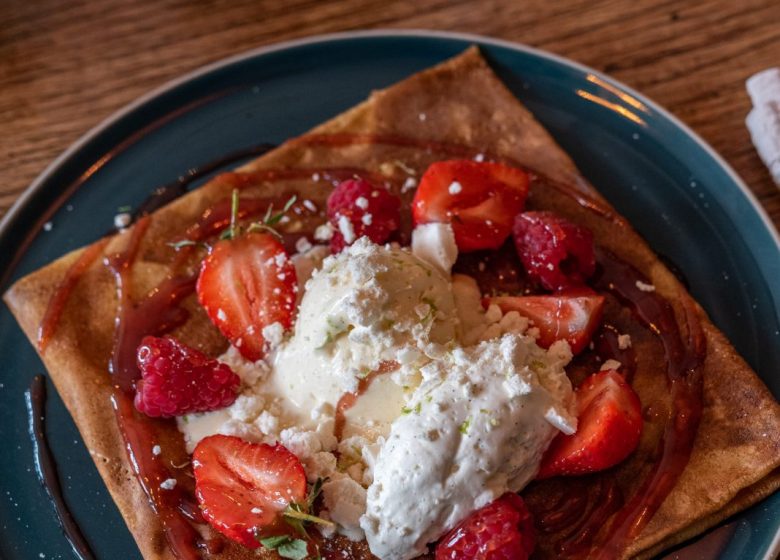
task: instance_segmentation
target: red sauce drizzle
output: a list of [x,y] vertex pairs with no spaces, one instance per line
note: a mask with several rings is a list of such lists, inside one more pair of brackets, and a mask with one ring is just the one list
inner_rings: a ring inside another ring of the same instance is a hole
[[177,304],[194,291],[195,277],[178,277],[168,278],[138,303],[131,302],[131,267],[137,258],[140,242],[150,223],[148,215],[140,219],[130,233],[130,239],[125,250],[106,259],[109,267],[114,274],[117,285],[118,306],[116,320],[114,347],[109,369],[121,391],[132,391],[139,374],[136,364],[136,349],[145,335],[160,336],[183,324],[188,319],[188,313]]
[[572,526],[575,522],[583,518],[589,505],[589,500],[586,492],[561,492],[558,497],[549,508],[536,512],[536,524],[540,532],[553,534],[562,532],[567,528]]
[[169,278],[136,304],[131,299],[132,284],[131,279],[132,266],[137,258],[141,242],[150,224],[150,216],[140,218],[133,228],[125,250],[106,259],[106,263],[115,275],[118,300],[114,347],[109,368],[116,383],[111,400],[131,465],[153,509],[160,519],[166,538],[175,556],[182,560],[195,560],[201,558],[196,546],[200,536],[187,519],[197,519],[196,507],[178,484],[168,491],[159,486],[166,480],[176,478],[164,463],[161,455],[154,455],[152,451],[156,440],[155,428],[151,420],[137,412],[133,403],[134,384],[140,376],[135,359],[135,352],[142,338],[147,335],[162,335],[183,324],[188,317],[187,312],[179,307],[180,302],[194,290],[195,278]]
[[[198,221],[187,229],[181,239],[186,239],[194,241],[204,241],[215,236],[229,225],[231,212],[231,199],[225,199],[204,211]],[[286,200],[281,201],[270,198],[248,198],[244,197],[239,199],[239,208],[237,216],[241,220],[260,217],[265,213],[271,204],[279,211]],[[310,232],[298,231],[294,233],[280,232],[285,249],[290,253],[295,252],[295,242],[301,237]],[[178,251],[176,260],[173,267],[174,271],[189,256],[191,247],[184,247]],[[292,209],[298,213],[316,214],[297,202]]]
[[445,154],[450,157],[465,158],[472,158],[478,154],[482,154],[486,159],[505,163],[524,170],[530,174],[532,179],[537,178],[543,178],[546,185],[574,199],[577,203],[591,211],[620,224],[626,224],[625,220],[618,216],[601,201],[588,195],[576,186],[563,183],[552,179],[533,169],[526,166],[511,158],[498,156],[467,145],[423,139],[417,139],[394,135],[348,133],[320,134],[305,134],[288,142],[292,144],[315,145],[322,145],[332,147],[340,147],[358,144],[381,144],[400,147],[421,149],[428,153],[438,153]]
[[599,481],[593,507],[587,516],[583,517],[573,528],[571,534],[557,544],[557,551],[560,555],[569,557],[579,556],[588,551],[591,541],[613,514],[620,509],[623,504],[623,496],[614,479],[610,477],[601,477]]
[[659,336],[665,349],[667,379],[672,399],[672,409],[659,446],[659,455],[651,471],[627,503],[616,515],[602,538],[597,540],[590,552],[595,558],[606,559],[619,557],[627,542],[638,535],[673,489],[689,460],[703,408],[703,389],[702,366],[706,350],[706,340],[693,305],[687,297],[682,297],[687,328],[686,339],[681,332],[671,304],[655,292],[642,291],[637,285],[638,281],[648,283],[638,270],[602,249],[598,254],[598,260],[602,268],[599,284],[630,304],[640,320]]
[[45,351],[58,325],[66,304],[74,288],[83,275],[102,252],[110,238],[104,238],[87,247],[77,259],[69,268],[49,300],[45,314],[38,330],[38,348],[41,353]]
[[130,394],[116,388],[112,395],[111,400],[129,459],[137,478],[148,498],[151,506],[161,522],[166,539],[175,557],[181,560],[201,560],[196,546],[200,536],[180,510],[180,504],[187,499],[179,484],[168,490],[162,489],[160,485],[166,480],[175,478],[163,462],[161,455],[155,456],[152,451],[155,439],[155,432],[151,422],[136,411]]

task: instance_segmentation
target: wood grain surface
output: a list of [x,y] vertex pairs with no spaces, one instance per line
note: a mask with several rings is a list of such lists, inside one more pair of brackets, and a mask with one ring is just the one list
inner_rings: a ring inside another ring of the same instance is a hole
[[0,11],[0,216],[4,213],[46,165],[85,132],[125,104],[164,82],[205,64],[262,45],[319,33],[372,28],[424,28],[478,33],[531,45],[571,58],[608,73],[653,98],[693,128],[721,154],[744,179],[771,216],[776,227],[780,225],[780,193],[755,152],[743,121],[751,106],[744,87],[745,78],[780,61],[780,4],[775,0],[720,0],[692,1],[632,0],[554,2],[549,0],[421,0],[394,2],[383,0],[242,0],[1,0]]

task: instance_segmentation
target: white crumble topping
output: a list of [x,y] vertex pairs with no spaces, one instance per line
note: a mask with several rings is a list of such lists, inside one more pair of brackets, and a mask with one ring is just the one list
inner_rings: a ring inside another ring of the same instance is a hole
[[302,205],[308,210],[314,213],[316,213],[318,210],[317,206],[310,200],[307,199],[303,200]]
[[300,237],[296,242],[295,246],[297,253],[304,253],[310,250],[312,246],[311,242],[305,237]]
[[316,227],[314,234],[314,238],[319,241],[328,241],[332,238],[333,232],[333,227],[329,222]]
[[637,288],[641,291],[646,292],[654,292],[656,289],[654,285],[652,284],[645,283],[640,280],[637,280],[635,284]]
[[479,153],[475,155],[473,159],[477,162],[483,162],[485,159],[485,154],[481,153]]
[[131,214],[125,212],[122,213],[118,213],[114,218],[114,224],[117,229],[123,229],[130,225],[132,218]]
[[462,192],[462,185],[458,181],[454,181],[449,185],[448,190],[449,194],[454,195],[456,195]]
[[220,308],[220,309],[217,310],[217,317],[220,322],[224,322],[227,320],[227,316],[224,310]]
[[155,456],[159,456],[161,453],[161,446],[159,445],[154,445],[152,449],[152,454]]
[[631,347],[632,343],[631,336],[628,334],[621,334],[617,336],[618,348],[621,350],[625,350]]
[[280,252],[274,257],[274,261],[276,265],[276,266],[280,268],[284,266],[288,259],[287,254],[284,252]]
[[284,333],[284,329],[281,323],[277,322],[266,326],[262,330],[263,339],[272,347],[278,346],[282,341]]
[[405,193],[410,191],[416,188],[417,184],[417,180],[413,177],[408,177],[403,184],[401,189],[401,193]]
[[373,218],[372,214],[366,214],[362,215],[361,221],[364,225],[368,226],[372,224],[373,220]]
[[173,478],[169,478],[160,483],[160,488],[164,490],[172,490],[177,484],[177,480]]
[[623,365],[619,361],[612,359],[607,359],[600,367],[600,371],[611,370],[618,370]]
[[350,244],[354,242],[356,238],[353,225],[347,216],[341,215],[338,219],[338,227],[340,232],[344,239],[345,243]]
[[359,208],[364,210],[368,208],[369,204],[368,200],[364,197],[360,196],[355,201],[355,205]]

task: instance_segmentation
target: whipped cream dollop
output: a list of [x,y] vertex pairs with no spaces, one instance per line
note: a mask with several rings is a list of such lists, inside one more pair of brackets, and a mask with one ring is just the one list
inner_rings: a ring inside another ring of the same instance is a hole
[[[432,223],[414,230],[412,249],[372,243],[364,237],[339,254],[325,257],[328,249],[317,245],[292,257],[303,289],[293,331],[277,338],[266,359],[250,364],[233,347],[221,358],[242,378],[242,391],[233,405],[222,410],[182,417],[177,422],[190,452],[201,438],[216,433],[239,436],[251,442],[282,443],[302,461],[309,481],[324,477],[322,516],[334,521],[337,531],[354,540],[367,539],[371,551],[382,559],[411,559],[470,513],[508,491],[518,491],[536,475],[543,452],[557,432],[573,433],[576,421],[572,389],[563,369],[572,356],[565,341],[544,350],[536,344],[537,331],[515,311],[503,314],[496,305],[483,310],[477,282],[467,276],[449,274],[458,254],[450,226]],[[351,396],[349,408],[339,405],[345,396]]]
[[572,358],[566,342],[554,344],[547,352],[538,347],[532,337],[520,334],[505,334],[501,338],[484,342],[469,348],[458,348],[443,359],[434,361],[422,368],[423,382],[415,392],[407,407],[411,412],[396,419],[374,466],[372,483],[367,492],[367,510],[361,521],[371,551],[384,560],[404,560],[425,553],[427,543],[434,541],[473,511],[493,501],[508,491],[519,491],[537,474],[542,454],[558,431],[573,433],[576,428],[571,386],[563,368]]

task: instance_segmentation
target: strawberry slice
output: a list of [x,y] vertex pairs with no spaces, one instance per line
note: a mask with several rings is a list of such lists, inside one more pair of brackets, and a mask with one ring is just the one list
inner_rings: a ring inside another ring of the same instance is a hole
[[234,238],[221,240],[213,246],[210,253],[203,261],[197,284],[198,299],[211,320],[247,360],[255,361],[263,357],[267,350],[263,329],[279,322],[283,331],[292,326],[295,308],[297,285],[295,269],[280,241],[271,233],[254,231],[246,233]]
[[498,499],[474,512],[440,540],[435,549],[435,560],[527,560],[534,550],[536,539],[532,518],[522,499],[514,493],[506,493]]
[[605,370],[590,376],[575,390],[579,412],[577,433],[567,436],[561,433],[554,439],[544,455],[537,478],[541,479],[559,475],[579,475],[602,470],[618,464],[634,451],[638,444],[643,424],[639,396],[616,370]]
[[498,163],[463,160],[451,160],[432,163],[422,177],[413,201],[412,210],[415,225],[433,222],[451,223],[459,250],[465,252],[483,249],[498,249],[511,233],[514,218],[523,208],[528,191],[529,177],[524,171]]
[[291,502],[302,503],[306,496],[306,476],[299,459],[282,445],[253,444],[234,436],[214,435],[205,438],[199,442],[193,454],[193,461],[197,498],[204,517],[215,529],[227,537],[249,548],[257,548],[260,544],[256,537],[257,531],[274,532],[282,519],[281,514]]
[[588,290],[580,290],[552,295],[547,295],[516,297],[508,296],[486,298],[485,305],[494,304],[498,305],[504,314],[515,310],[521,315],[531,319],[540,332],[538,344],[546,349],[555,341],[564,339],[569,342],[573,355],[581,352],[590,341],[601,321],[605,298]]

